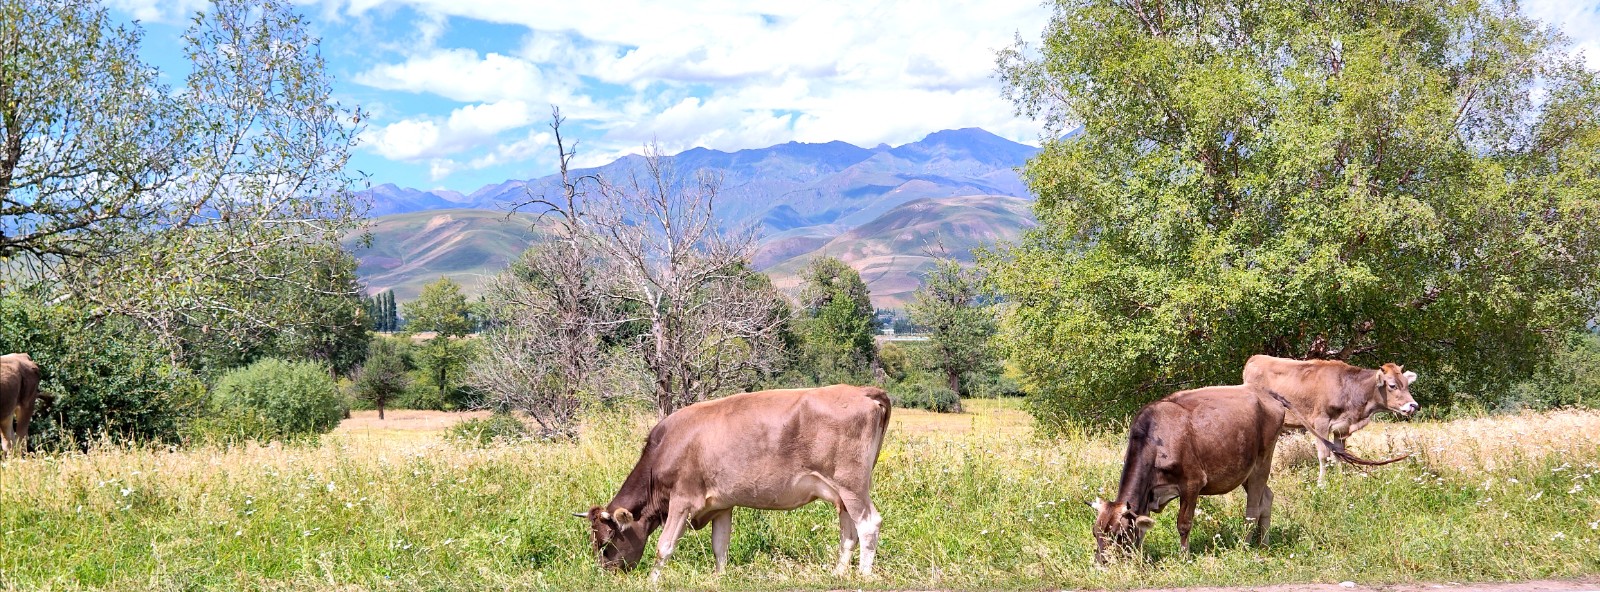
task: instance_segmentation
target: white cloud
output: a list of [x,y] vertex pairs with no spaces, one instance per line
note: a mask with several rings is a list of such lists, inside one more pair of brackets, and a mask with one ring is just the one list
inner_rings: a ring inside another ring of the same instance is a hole
[[1593,2],[1574,2],[1570,0],[1524,0],[1520,5],[1525,14],[1555,26],[1566,34],[1572,41],[1574,50],[1583,52],[1587,67],[1600,70],[1600,6]]
[[459,48],[433,51],[425,54],[412,56],[402,63],[381,65],[356,75],[355,82],[385,90],[431,93],[457,101],[492,101],[544,97],[559,92],[535,64],[517,58],[496,53],[489,53],[481,57],[475,50]]
[[369,131],[369,142],[375,152],[391,160],[408,161],[435,159],[464,151],[483,144],[493,142],[500,133],[528,126],[535,120],[533,110],[523,101],[509,100],[492,103],[472,104],[455,109],[447,117],[435,119],[403,119]]
[[[1034,0],[1011,0],[1010,4],[953,2],[940,6],[920,5],[746,3],[717,1],[682,3],[504,3],[485,0],[363,0],[346,3],[344,12],[357,15],[383,5],[405,4],[420,12],[524,26],[528,30],[514,56],[465,48],[433,49],[431,43],[438,35],[418,29],[420,50],[394,63],[377,65],[356,76],[358,82],[378,89],[430,94],[461,102],[525,101],[530,104],[560,104],[567,116],[606,130],[603,152],[621,151],[658,138],[671,150],[700,146],[728,150],[763,146],[795,139],[818,141],[841,139],[867,145],[910,142],[938,128],[977,125],[1018,139],[1029,138],[1034,124],[1016,122],[991,76],[994,50],[1009,45],[1017,32],[1037,36],[1050,14]],[[590,80],[612,85],[608,91],[584,84]]]
[[[568,117],[601,135],[589,136],[578,160],[591,165],[638,150],[641,144],[658,139],[669,152],[697,146],[726,150],[760,147],[792,140],[815,142],[842,140],[865,146],[911,142],[935,130],[976,126],[1018,141],[1035,142],[1041,126],[1017,117],[993,76],[995,51],[1011,45],[1017,35],[1033,41],[1047,25],[1052,9],[1035,0],[819,3],[714,0],[581,2],[474,0],[323,0],[324,4],[353,17],[405,6],[429,17],[414,25],[416,41],[397,60],[367,68],[355,80],[377,89],[432,95],[479,106],[458,108],[449,115],[400,121],[395,138],[418,133],[421,120],[434,122],[438,135],[430,148],[409,150],[393,144],[378,151],[437,159],[472,150],[438,169],[442,173],[507,164],[530,152],[526,134],[510,141],[500,136],[548,117],[543,106],[558,103]],[[1600,13],[1593,0],[1577,6],[1561,0],[1524,0],[1522,7],[1529,15],[1557,25],[1586,53],[1590,66],[1600,69]],[[479,48],[436,48],[446,16],[521,27],[525,32],[511,51],[498,39],[499,53]],[[513,100],[535,108],[513,109]]]
[[439,130],[437,125],[430,121],[404,120],[368,132],[373,136],[370,143],[374,146],[375,151],[386,158],[393,160],[411,160],[429,155],[439,140]]
[[208,7],[208,0],[110,0],[108,3],[111,8],[128,13],[140,21],[177,23],[184,22],[196,11]]

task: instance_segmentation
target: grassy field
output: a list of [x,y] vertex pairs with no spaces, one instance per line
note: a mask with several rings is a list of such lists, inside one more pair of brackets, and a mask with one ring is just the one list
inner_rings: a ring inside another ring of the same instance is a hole
[[[1346,468],[1319,490],[1302,435],[1281,445],[1271,547],[1244,547],[1243,493],[1204,500],[1191,557],[1178,556],[1170,511],[1147,539],[1147,562],[1128,561],[1100,570],[1091,565],[1090,511],[1082,502],[1114,493],[1122,443],[1113,435],[1036,439],[1014,402],[971,401],[969,414],[941,416],[898,409],[877,473],[874,497],[885,518],[877,578],[830,577],[838,533],[832,510],[818,503],[790,513],[738,511],[728,574],[713,576],[709,531],[689,533],[664,578],[668,589],[832,589],[1113,588],[1318,582],[1471,581],[1587,577],[1600,571],[1600,413],[1568,411],[1432,424],[1378,424],[1353,437],[1352,448],[1370,458],[1410,450],[1414,459],[1367,472]],[[462,448],[439,438],[451,416],[398,411],[383,423],[360,413],[317,446],[182,450],[103,449],[84,455],[11,459],[0,463],[0,589],[648,589],[646,570],[620,575],[600,572],[589,555],[584,523],[568,514],[609,498],[636,458],[648,420],[598,420],[577,442],[512,444],[484,449]]]

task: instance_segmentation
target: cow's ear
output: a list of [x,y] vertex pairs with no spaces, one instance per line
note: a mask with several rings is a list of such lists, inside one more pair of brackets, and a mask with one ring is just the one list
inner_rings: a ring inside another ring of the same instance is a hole
[[1103,510],[1105,503],[1103,500],[1097,497],[1096,499],[1091,502],[1087,502],[1085,503],[1097,513]]
[[1412,371],[1407,371],[1403,373],[1408,385],[1415,382],[1418,377],[1417,373]]
[[1141,532],[1147,532],[1155,526],[1155,521],[1151,518],[1147,516],[1139,516],[1135,521],[1135,527]]
[[634,517],[629,510],[625,508],[617,509],[613,514],[613,519],[621,528],[628,528],[634,521]]

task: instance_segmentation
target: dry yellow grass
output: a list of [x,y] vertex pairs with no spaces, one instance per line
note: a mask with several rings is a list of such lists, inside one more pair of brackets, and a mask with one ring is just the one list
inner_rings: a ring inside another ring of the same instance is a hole
[[[1511,466],[1538,465],[1577,453],[1590,454],[1600,449],[1600,412],[1583,408],[1461,419],[1445,422],[1379,421],[1352,435],[1346,445],[1360,456],[1371,459],[1386,458],[1409,453],[1420,462],[1435,470],[1446,470],[1462,475],[1496,471]],[[1275,465],[1281,467],[1315,465],[1315,447],[1309,434],[1286,435],[1279,445]]]

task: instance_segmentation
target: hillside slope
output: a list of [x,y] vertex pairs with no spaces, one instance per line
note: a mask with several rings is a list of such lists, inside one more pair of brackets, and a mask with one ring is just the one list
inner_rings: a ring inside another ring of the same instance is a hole
[[[1035,225],[1028,201],[1017,197],[986,195],[969,195],[955,197],[918,199],[897,206],[868,222],[836,236],[811,251],[794,253],[792,240],[766,241],[756,257],[757,266],[772,276],[775,285],[784,289],[796,289],[800,282],[799,273],[812,258],[821,255],[837,257],[859,271],[867,283],[875,306],[899,308],[905,305],[922,282],[922,277],[941,254],[963,262],[973,262],[973,249],[1020,238],[1022,233]],[[775,258],[769,254],[780,248],[789,258],[762,266]]]
[[365,231],[348,236],[344,243],[361,262],[356,272],[372,294],[394,289],[397,301],[415,299],[422,286],[444,276],[461,284],[469,295],[479,294],[485,281],[499,272],[539,238],[534,229],[536,216],[478,209],[445,209],[385,216],[373,219]]

